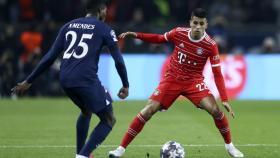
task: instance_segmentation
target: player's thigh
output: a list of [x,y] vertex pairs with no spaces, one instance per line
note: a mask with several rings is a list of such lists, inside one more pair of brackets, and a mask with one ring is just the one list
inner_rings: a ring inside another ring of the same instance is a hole
[[218,116],[220,112],[220,110],[216,101],[213,95],[206,97],[202,99],[200,103],[200,107],[205,110],[210,114],[214,116],[218,115],[216,116]]
[[106,108],[111,109],[112,100],[110,95],[106,89],[100,84],[95,84],[94,86],[88,87],[84,87],[80,89],[80,94],[79,94],[83,101],[86,108],[90,109],[93,113],[97,113]]
[[162,109],[167,110],[180,95],[181,91],[182,92],[181,88],[179,84],[174,82],[163,82],[159,84],[159,85],[150,97],[151,100],[156,101],[160,103]]
[[81,109],[81,111],[87,111],[85,108],[84,104],[82,100],[83,99],[79,97],[79,93],[77,88],[63,88],[64,91],[67,96],[71,99],[73,103]]
[[201,108],[200,106],[200,102],[205,98],[213,95],[211,93],[209,90],[206,85],[203,81],[193,81],[195,82],[185,84],[185,89],[183,95],[184,96],[190,100],[193,104],[199,108]]
[[113,110],[112,104],[111,104],[107,106],[100,111],[95,114],[99,117],[100,121],[106,122],[109,126],[113,127],[116,121],[116,119],[114,115]]
[[161,106],[160,102],[150,99],[149,99],[146,105],[141,111],[142,112],[140,112],[142,116],[143,116],[146,121],[150,119],[157,111],[161,110],[162,107]]

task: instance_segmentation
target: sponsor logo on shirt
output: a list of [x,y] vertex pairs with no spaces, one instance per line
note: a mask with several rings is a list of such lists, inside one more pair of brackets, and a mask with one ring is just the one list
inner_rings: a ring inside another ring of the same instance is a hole
[[178,60],[179,58],[178,62],[181,64],[183,64],[186,60],[187,55],[181,52],[178,52]]

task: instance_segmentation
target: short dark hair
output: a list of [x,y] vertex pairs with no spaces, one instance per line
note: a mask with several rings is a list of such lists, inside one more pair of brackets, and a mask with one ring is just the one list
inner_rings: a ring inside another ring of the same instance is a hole
[[107,6],[108,2],[109,4],[108,0],[87,0],[86,3],[86,11],[90,13],[94,13],[94,14],[99,12],[99,11],[102,7]]
[[207,18],[207,13],[205,9],[201,8],[195,8],[197,9],[193,10],[192,14],[191,12],[191,17],[195,16],[201,18]]

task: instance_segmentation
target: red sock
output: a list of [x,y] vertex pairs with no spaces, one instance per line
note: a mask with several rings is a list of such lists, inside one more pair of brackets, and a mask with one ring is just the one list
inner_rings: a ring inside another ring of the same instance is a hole
[[219,116],[219,117],[214,118],[214,119],[216,126],[219,130],[224,139],[225,143],[227,144],[231,143],[231,135],[228,121],[226,117],[222,111]]
[[146,121],[143,117],[141,113],[139,113],[134,119],[130,125],[127,132],[126,133],[122,140],[121,146],[125,148],[129,145],[136,136],[143,128],[146,122]]

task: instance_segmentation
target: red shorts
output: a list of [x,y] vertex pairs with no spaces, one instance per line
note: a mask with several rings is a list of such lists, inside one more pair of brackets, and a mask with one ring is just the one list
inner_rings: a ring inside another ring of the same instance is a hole
[[189,99],[192,103],[198,107],[200,103],[201,100],[206,97],[212,95],[211,93],[204,82],[203,79],[199,80],[179,80],[172,76],[168,75],[162,79],[159,85],[151,96],[150,99],[160,102],[163,109],[168,109],[177,98],[181,95]]

